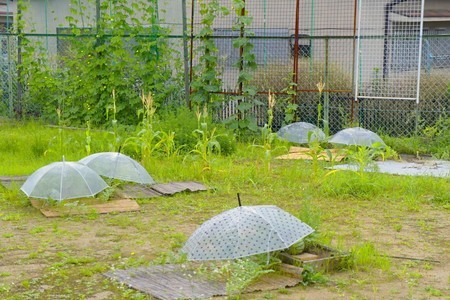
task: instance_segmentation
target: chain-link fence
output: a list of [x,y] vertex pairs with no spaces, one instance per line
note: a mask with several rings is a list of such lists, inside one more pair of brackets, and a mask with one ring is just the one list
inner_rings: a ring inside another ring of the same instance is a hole
[[[235,100],[242,92],[243,87],[238,82],[241,71],[238,63],[242,53],[238,47],[232,45],[247,35],[254,45],[253,53],[257,67],[252,73],[253,78],[245,84],[257,87],[258,95],[244,99],[254,106],[248,112],[256,118],[259,126],[266,124],[267,96],[270,90],[278,100],[273,127],[277,130],[285,121],[300,120],[328,127],[330,134],[354,123],[372,130],[394,135],[411,135],[423,126],[432,126],[442,117],[448,117],[450,73],[447,66],[449,62],[450,22],[434,22],[432,17],[437,17],[435,10],[429,10],[423,1],[413,0],[385,1],[319,1],[310,0],[288,1],[246,0],[242,10],[218,16],[213,25],[215,30],[212,36],[218,49],[220,75],[223,82],[221,94],[227,95],[226,100],[219,108],[219,117],[224,119],[239,113],[239,100]],[[194,36],[203,29],[201,11],[194,9],[192,22],[194,37],[194,46],[201,41]],[[233,27],[240,15],[249,17],[252,21],[246,30]],[[295,117],[286,118],[292,108],[291,103],[296,105]],[[231,7],[230,1],[218,1],[222,6]],[[427,19],[423,24],[421,14],[424,7]],[[191,64],[196,65],[197,61],[194,56]],[[324,89],[319,91],[318,84]]]
[[[257,125],[262,126],[267,122],[267,94],[274,93],[276,100],[273,128],[277,129],[287,122],[303,121],[328,127],[330,134],[356,123],[366,128],[394,135],[411,135],[421,126],[433,126],[441,117],[448,117],[449,108],[450,58],[450,22],[423,22],[423,36],[417,30],[417,10],[421,1],[402,1],[388,13],[388,31],[386,35],[386,8],[390,1],[328,1],[299,0],[295,1],[257,0],[240,1],[243,7],[236,11],[236,0],[186,0],[188,57],[183,56],[183,32],[181,16],[181,4],[170,3],[172,9],[166,9],[166,17],[177,21],[168,23],[173,33],[164,36],[172,50],[171,62],[174,73],[172,82],[165,82],[172,89],[164,97],[163,105],[185,105],[183,80],[174,79],[187,73],[191,84],[201,75],[194,69],[206,59],[202,49],[206,41],[213,41],[216,49],[212,54],[216,59],[215,74],[220,80],[220,90],[213,92],[214,109],[217,119],[225,120],[234,115],[241,119],[246,116],[239,113],[240,104],[248,103],[245,113],[254,117]],[[17,30],[13,34],[0,32],[2,54],[0,58],[0,115],[13,115],[17,107],[34,103],[18,92],[18,62],[20,54],[17,47]],[[36,44],[56,70],[61,68],[61,57],[73,55],[69,41],[87,39],[83,34],[75,35],[64,26],[56,26],[51,34],[39,23],[35,33],[28,31],[23,33],[26,38]],[[250,52],[255,68],[240,64],[245,53],[242,38],[248,38],[244,42],[252,45]],[[214,4],[227,9],[205,12],[201,7],[202,2],[206,5]],[[372,4],[366,16],[361,4]],[[404,100],[397,98],[414,98],[419,87],[418,101]],[[183,72],[182,60],[187,60],[188,71]],[[358,28],[358,16],[363,17],[365,23]],[[254,88],[256,95],[245,92],[248,87]],[[214,14],[213,22],[207,26],[206,20]],[[419,52],[421,61],[419,73],[417,62]],[[209,26],[212,31],[205,35],[204,29]],[[191,85],[191,97],[197,92]],[[62,10],[70,11],[61,3]],[[388,89],[390,93],[379,95]],[[65,87],[56,86],[55,91]],[[43,21],[37,18],[33,22]],[[79,55],[77,59],[86,59]]]

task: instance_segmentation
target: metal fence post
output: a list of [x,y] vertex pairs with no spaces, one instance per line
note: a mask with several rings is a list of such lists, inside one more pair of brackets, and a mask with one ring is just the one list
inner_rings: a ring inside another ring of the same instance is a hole
[[18,83],[17,84],[17,113],[19,117],[23,117],[23,113],[22,92],[23,92],[22,88],[21,68],[22,70],[22,54],[21,50],[22,46],[22,33],[23,35],[22,26],[23,26],[22,21],[22,1],[19,1],[17,9],[17,25],[18,23],[17,30],[17,56],[18,54],[17,61],[18,65],[17,70]]
[[189,58],[188,51],[187,30],[187,19],[186,0],[182,0],[182,21],[183,29],[182,27],[183,32],[182,37],[183,35],[183,45],[184,67],[184,83],[186,102],[186,104],[189,108],[190,98],[190,90],[189,69]]

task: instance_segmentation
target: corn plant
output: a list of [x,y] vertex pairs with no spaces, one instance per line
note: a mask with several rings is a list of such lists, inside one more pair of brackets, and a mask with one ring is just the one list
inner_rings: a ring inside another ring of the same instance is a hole
[[151,93],[146,94],[142,92],[141,98],[141,102],[143,108],[138,111],[138,117],[142,116],[142,120],[139,127],[136,136],[133,136],[126,139],[124,143],[124,147],[132,147],[136,152],[140,153],[141,157],[143,161],[147,161],[152,155],[160,146],[160,131],[155,131],[153,127],[153,122],[156,111],[154,104],[153,98]]
[[206,105],[205,105],[202,113],[197,106],[196,118],[197,116],[198,127],[194,130],[192,134],[197,138],[197,142],[193,150],[192,149],[189,153],[201,158],[204,164],[203,171],[211,169],[211,164],[214,153],[220,152],[220,144],[217,140],[218,135],[216,135],[216,127],[210,130],[208,127],[207,120],[208,114]]
[[277,137],[276,133],[272,133],[272,125],[274,116],[273,113],[273,109],[276,103],[275,97],[269,91],[268,98],[268,108],[267,113],[268,117],[268,121],[262,129],[261,127],[261,138],[262,144],[260,145],[255,143],[251,146],[255,147],[260,148],[264,150],[264,160],[266,164],[267,170],[270,171],[271,169],[271,163],[273,151],[279,148],[275,144]]

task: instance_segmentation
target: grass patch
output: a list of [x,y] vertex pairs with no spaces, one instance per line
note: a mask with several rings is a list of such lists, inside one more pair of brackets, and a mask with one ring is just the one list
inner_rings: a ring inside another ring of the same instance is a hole
[[[170,156],[157,153],[141,161],[155,180],[161,183],[184,180],[201,181],[212,189],[206,192],[177,194],[173,196],[138,200],[141,212],[107,215],[97,214],[49,219],[42,216],[15,185],[12,189],[0,188],[0,227],[5,228],[0,237],[0,256],[3,266],[15,266],[10,269],[2,269],[0,275],[0,299],[65,299],[83,299],[104,292],[112,299],[145,299],[144,295],[105,279],[101,274],[111,269],[136,267],[153,263],[184,263],[186,258],[179,255],[178,251],[185,241],[198,226],[215,215],[237,206],[236,192],[241,194],[242,205],[277,205],[315,228],[318,232],[313,241],[351,252],[349,276],[335,281],[332,274],[308,273],[308,283],[315,283],[318,289],[325,289],[323,282],[340,282],[335,289],[326,290],[335,297],[359,298],[367,292],[368,281],[380,291],[387,287],[409,281],[408,292],[426,298],[447,292],[444,287],[428,277],[427,288],[419,283],[426,274],[416,266],[404,269],[401,262],[385,257],[395,251],[415,251],[420,255],[438,256],[446,251],[448,232],[440,225],[449,213],[449,178],[413,177],[343,171],[330,173],[322,167],[330,166],[327,162],[294,161],[278,160],[274,156],[286,152],[284,143],[272,144],[270,156],[265,152],[268,148],[251,146],[262,141],[238,142],[233,140],[229,146],[231,150],[226,155],[214,152],[208,153],[208,169],[203,161],[184,151]],[[56,143],[60,133],[58,128],[50,128],[38,123],[3,124],[0,128],[0,175],[15,175],[30,174],[38,168],[60,158],[62,148],[67,160],[77,160],[86,155],[84,130],[63,130],[65,144]],[[248,261],[227,268],[230,294],[234,294],[267,270]],[[91,130],[91,152],[109,151],[110,135],[104,132]],[[263,294],[263,298],[274,298],[288,292],[294,298],[309,297],[308,290],[305,286]],[[236,269],[248,268],[240,278],[231,272]],[[168,130],[170,121],[161,121],[161,129]],[[398,298],[408,298],[400,288]],[[186,132],[184,139],[195,146]],[[439,268],[433,265],[427,272],[433,272]],[[399,152],[399,146],[389,145]],[[195,129],[195,120],[189,126]],[[134,153],[140,161],[139,151]],[[419,142],[416,147],[426,147]]]

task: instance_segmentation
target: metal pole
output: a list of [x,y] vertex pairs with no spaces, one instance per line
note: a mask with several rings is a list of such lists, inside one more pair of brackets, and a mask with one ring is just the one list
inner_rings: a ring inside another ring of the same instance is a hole
[[[356,57],[355,59],[356,61],[355,68],[353,71],[355,75],[354,76],[354,81],[355,79],[354,86],[355,102],[358,102],[359,85],[360,67],[361,62],[360,61],[361,36],[361,14],[362,0],[359,0],[359,3],[357,11],[358,12],[357,39],[356,49],[355,53]],[[359,111],[358,116],[358,123],[360,123],[360,119],[362,118],[360,109]],[[352,121],[353,123],[354,119],[353,113],[354,103],[352,102]],[[358,105],[358,110],[361,105],[361,103],[360,102]]]
[[355,80],[354,84],[355,102],[359,101],[358,100],[359,86],[359,67],[360,63],[361,33],[361,12],[362,0],[359,0],[358,11],[358,18],[357,33],[358,31],[357,37],[357,41],[355,55],[356,55],[355,59],[356,63],[355,62],[354,76],[354,80]]
[[48,0],[45,0],[44,6],[45,12],[45,25],[46,41],[46,49],[48,52],[48,44],[49,46],[48,39],[48,13],[47,15],[48,7]]
[[100,1],[102,0],[96,0],[96,47],[100,46],[100,45],[102,42],[99,37],[100,27],[101,9],[101,5]]
[[424,0],[422,0],[421,3],[421,12],[420,21],[419,42],[418,63],[417,83],[416,92],[416,113],[415,126],[415,130],[416,134],[418,133],[418,129],[420,118],[419,112],[420,92],[421,71],[422,53],[423,31],[423,27],[424,5]]
[[186,104],[189,108],[190,98],[190,88],[189,67],[189,56],[188,51],[187,30],[187,17],[186,4],[186,0],[182,0],[182,16],[183,44],[184,66],[184,80],[185,90]]
[[[294,43],[294,47],[293,60],[294,58],[293,67],[293,82],[295,83],[294,88],[295,88],[295,92],[297,92],[298,84],[298,53],[299,45],[298,41],[299,35],[299,18],[300,8],[299,10],[300,4],[300,0],[297,0],[296,3],[296,14],[295,12],[296,17],[295,22]],[[292,102],[295,102],[296,98],[295,100],[296,95],[293,95],[294,101]]]
[[[328,137],[329,133],[329,92],[325,90],[324,95],[324,106],[323,127],[325,132]],[[329,56],[329,37],[325,38],[325,58],[324,83],[325,87],[328,86],[328,76],[329,70],[328,72]]]
[[18,1],[17,14],[17,25],[18,23],[17,30],[17,56],[18,54],[17,61],[18,66],[17,69],[18,82],[17,85],[17,113],[19,117],[23,117],[23,113],[22,108],[23,108],[22,97],[23,89],[21,81],[22,57],[21,49],[22,45],[22,5],[23,5],[22,1]]
[[[13,68],[11,52],[12,51],[11,42],[11,35],[8,34],[6,37],[7,41],[7,49],[8,71],[8,115],[11,119],[13,116],[13,112],[14,112],[13,108],[14,104],[13,97]],[[7,2],[6,21],[6,30],[9,34],[10,33],[10,29],[9,31],[10,25],[10,20],[9,19],[10,17],[9,2]]]
[[[189,78],[191,84],[193,80],[193,53],[194,33],[194,14],[195,8],[194,3],[195,5],[195,0],[192,0],[191,3],[191,21],[190,40],[190,64],[189,73],[190,71]],[[192,108],[192,104],[189,97],[189,99],[188,106],[190,110]],[[191,93],[191,89],[189,89],[189,93]]]
[[97,35],[99,32],[100,26],[99,22],[101,17],[100,7],[101,5],[100,1],[102,0],[96,0],[96,31]]
[[422,0],[421,3],[421,11],[420,24],[419,39],[419,43],[418,62],[418,69],[417,82],[416,101],[417,105],[419,104],[420,88],[421,71],[422,53],[423,32],[423,26],[424,6],[424,0]]
[[[357,10],[358,0],[354,0],[353,24],[353,37],[352,54],[353,52],[352,61],[352,68],[353,72],[352,73],[352,90],[355,91],[355,74],[354,69],[355,71],[356,47],[356,38],[357,14]],[[354,120],[354,100],[356,100],[356,94],[355,97],[351,102],[351,116],[350,118],[353,123]]]
[[[239,54],[240,53],[239,59],[240,65],[239,63],[239,68],[240,74],[243,70],[244,64],[243,57],[243,53],[244,51],[243,46],[240,46]],[[240,30],[240,36],[241,40],[243,38],[245,33],[244,29],[244,25],[241,25]],[[243,92],[243,84],[241,81],[239,84],[239,93],[242,94]],[[244,6],[241,10],[241,16],[245,16],[245,0],[243,0]]]

